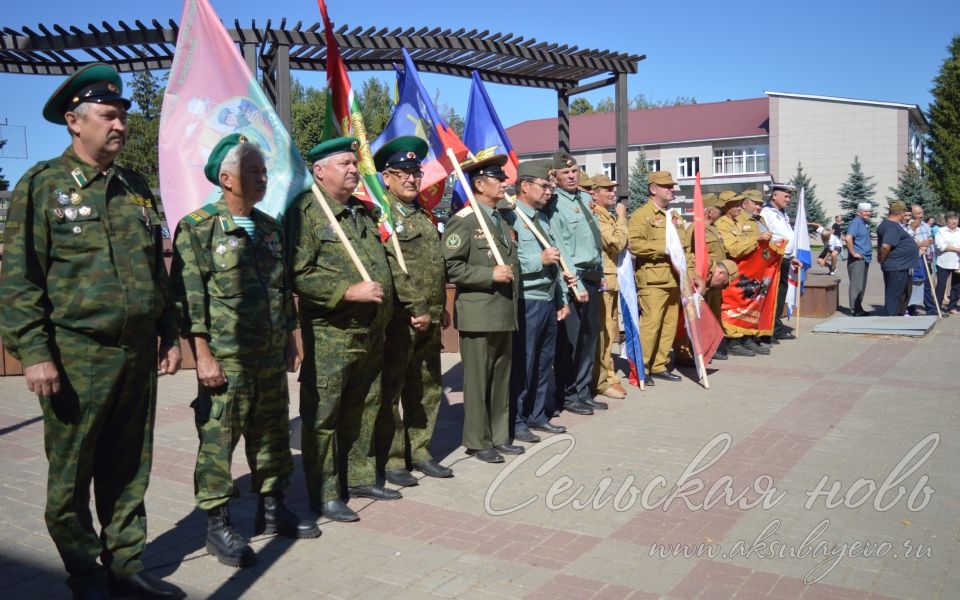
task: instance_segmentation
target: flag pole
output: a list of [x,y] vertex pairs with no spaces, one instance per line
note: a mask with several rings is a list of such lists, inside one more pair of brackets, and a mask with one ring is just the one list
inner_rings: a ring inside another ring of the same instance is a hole
[[[548,241],[540,232],[531,221],[528,216],[524,214],[521,210],[515,210],[515,213],[529,230],[530,229],[544,250],[551,246]],[[563,271],[570,273],[574,273],[569,268],[564,258],[561,253],[560,260],[560,265]],[[568,284],[568,286],[574,294],[575,301],[579,302],[578,291],[575,284]],[[517,201],[515,197],[506,193],[506,198],[510,203],[515,205]]]
[[705,389],[710,389],[710,387],[705,364],[704,363],[703,354],[697,354],[697,359],[701,375],[701,383]]
[[363,265],[346,235],[333,213],[316,183],[314,183],[311,189],[331,225],[347,252],[353,263],[359,272],[363,280],[367,282],[372,281],[367,271]]
[[463,173],[458,160],[452,148],[447,148],[446,153],[454,168],[461,185],[468,197],[469,201],[477,213],[477,218],[481,228],[484,237],[497,264],[501,266],[505,264],[497,246],[482,215],[475,199],[468,181]]
[[408,273],[398,239],[397,238],[395,226],[391,226],[391,235],[393,247],[396,253],[396,257],[399,265],[404,273]]
[[937,298],[936,291],[933,282],[932,274],[930,266],[921,252],[920,258],[924,265],[927,276],[927,280],[934,298],[939,320],[943,318],[941,307],[941,299]]

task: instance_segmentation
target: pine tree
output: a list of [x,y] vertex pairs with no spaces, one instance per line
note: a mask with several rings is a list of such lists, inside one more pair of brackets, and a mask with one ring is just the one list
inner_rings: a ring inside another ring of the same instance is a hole
[[134,74],[131,83],[131,96],[135,109],[128,112],[127,125],[128,129],[127,142],[117,161],[122,165],[135,171],[144,177],[152,187],[159,187],[159,147],[158,143],[161,107],[164,93],[163,79],[155,76],[149,71],[142,71]]
[[960,34],[952,39],[949,48],[949,55],[943,64],[931,90],[933,101],[929,108],[930,128],[929,148],[931,152],[930,161],[930,182],[942,201],[955,209],[960,207]]
[[594,112],[593,106],[589,100],[582,97],[574,99],[570,104],[569,109],[570,116],[574,116],[582,114],[589,114]]
[[842,211],[842,223],[844,231],[857,213],[857,205],[862,202],[870,202],[875,209],[877,204],[874,200],[874,189],[876,184],[872,181],[872,177],[863,174],[859,157],[856,155],[851,167],[851,171],[846,182],[839,188],[838,193],[841,198],[840,207]]
[[827,228],[832,221],[828,221],[828,219],[819,200],[816,196],[816,185],[812,183],[809,177],[803,170],[802,163],[798,162],[797,173],[788,183],[796,187],[796,191],[787,207],[787,212],[790,219],[794,221],[796,217],[797,205],[799,201],[800,189],[804,189],[804,197],[807,220],[808,223],[818,223]]
[[647,200],[648,196],[648,176],[649,172],[646,155],[643,149],[641,148],[637,157],[630,170],[628,182],[628,192],[629,196],[628,205],[628,214],[631,214]]
[[937,195],[932,188],[928,179],[916,165],[911,155],[908,154],[906,165],[898,176],[897,186],[888,188],[893,195],[887,198],[888,202],[898,200],[906,204],[908,209],[914,204],[921,205],[927,217],[938,217],[943,213],[943,208]]

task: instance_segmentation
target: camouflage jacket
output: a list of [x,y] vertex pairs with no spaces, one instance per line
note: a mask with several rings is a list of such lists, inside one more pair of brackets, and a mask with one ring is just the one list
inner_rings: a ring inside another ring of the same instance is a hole
[[114,164],[104,173],[79,159],[71,146],[60,157],[38,163],[23,175],[13,192],[7,224],[0,294],[4,299],[0,311],[0,332],[9,350],[27,366],[52,359],[53,328],[69,329],[105,343],[117,343],[122,339],[159,335],[164,346],[178,343],[176,307],[162,256],[160,221],[156,203],[146,182],[136,173]]
[[285,257],[293,290],[299,297],[300,320],[303,325],[328,326],[348,330],[383,331],[392,315],[393,297],[393,281],[384,248],[380,241],[377,223],[363,203],[352,196],[345,206],[326,195],[327,203],[372,279],[382,284],[384,291],[383,304],[350,302],[344,301],[344,294],[350,285],[361,282],[362,278],[312,192],[308,191],[299,196],[284,214],[285,244]]
[[403,203],[387,191],[386,198],[391,204],[394,217],[395,231],[407,269],[406,273],[400,268],[392,240],[388,240],[384,245],[393,275],[397,303],[394,309],[394,317],[406,320],[411,316],[418,316],[429,313],[433,322],[440,323],[446,300],[444,260],[440,250],[440,235],[427,213],[423,209]]
[[296,315],[291,291],[287,282],[282,254],[280,225],[271,217],[255,209],[250,216],[255,228],[255,242],[234,220],[222,197],[217,203],[207,205],[183,218],[177,227],[172,273],[173,285],[181,310],[181,328],[184,334],[208,337],[212,353],[224,368],[254,366],[275,367],[284,365],[284,351],[288,333],[297,328]]

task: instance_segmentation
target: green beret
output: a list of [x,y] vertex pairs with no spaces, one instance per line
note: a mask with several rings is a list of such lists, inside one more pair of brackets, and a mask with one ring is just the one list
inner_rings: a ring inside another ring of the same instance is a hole
[[555,153],[554,153],[551,160],[552,162],[551,169],[558,170],[569,168],[577,165],[576,159],[566,152],[560,151]]
[[403,169],[418,168],[428,152],[428,145],[425,139],[418,136],[402,136],[393,139],[384,144],[373,156],[374,165],[377,171],[383,171],[388,168]]
[[356,153],[359,147],[359,141],[353,137],[340,137],[321,142],[308,151],[306,158],[310,163],[314,163],[328,156],[339,153],[348,152]]
[[549,171],[552,167],[552,159],[539,159],[537,160],[530,160],[522,162],[518,165],[517,172],[517,177],[524,177],[549,179]]
[[234,133],[224,137],[215,145],[210,154],[204,167],[204,173],[207,179],[215,185],[220,186],[219,175],[221,165],[228,152],[238,145],[247,142],[247,138],[238,133]]
[[128,110],[131,105],[131,101],[122,97],[122,82],[118,72],[112,67],[100,62],[90,64],[80,69],[61,83],[48,100],[43,108],[42,115],[46,120],[55,124],[65,125],[66,121],[64,117],[65,113],[73,110],[79,105],[86,102],[104,103],[115,101],[122,102]]

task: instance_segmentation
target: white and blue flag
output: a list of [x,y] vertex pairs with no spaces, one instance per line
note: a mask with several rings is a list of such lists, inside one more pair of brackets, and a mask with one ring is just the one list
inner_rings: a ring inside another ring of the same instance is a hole
[[785,302],[788,320],[796,312],[800,297],[802,293],[806,274],[812,263],[809,234],[807,224],[807,218],[805,208],[805,190],[801,187],[797,208],[793,239],[789,243],[786,249],[786,254],[791,255],[802,264],[799,268],[791,267],[788,277],[788,284]]

